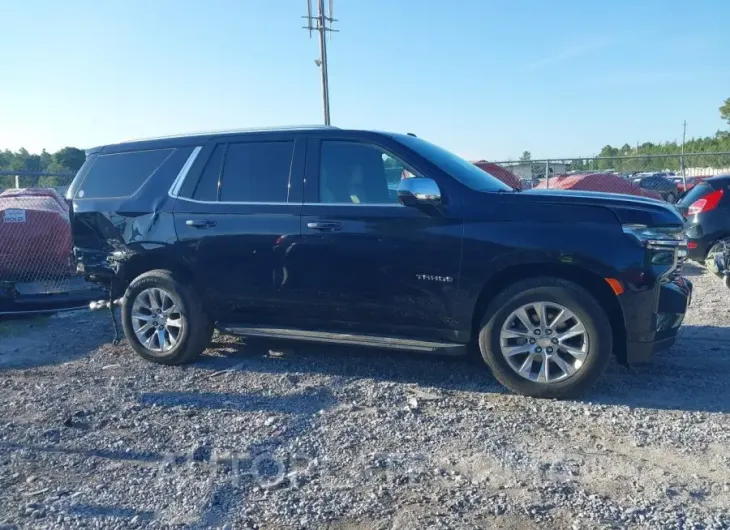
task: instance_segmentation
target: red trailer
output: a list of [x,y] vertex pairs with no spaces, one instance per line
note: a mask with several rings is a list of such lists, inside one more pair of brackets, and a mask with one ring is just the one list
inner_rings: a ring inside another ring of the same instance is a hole
[[0,281],[15,282],[27,282],[40,281],[69,275],[72,271],[72,239],[68,208],[64,200],[52,189],[50,194],[43,190],[12,190],[0,195]]
[[514,188],[521,189],[521,183],[519,178],[507,169],[496,164],[481,160],[482,161],[473,162],[476,166],[498,179],[509,186]]
[[[643,189],[635,184],[612,173],[591,173],[586,174],[562,175],[550,178],[550,188],[554,189],[584,191],[593,191],[624,194],[652,198],[661,200],[661,195],[655,192]],[[535,187],[539,189],[543,189],[547,188],[547,182],[543,180]]]

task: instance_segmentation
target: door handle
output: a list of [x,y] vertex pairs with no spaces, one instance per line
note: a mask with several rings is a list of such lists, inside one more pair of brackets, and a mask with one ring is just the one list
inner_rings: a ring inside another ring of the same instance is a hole
[[316,230],[327,231],[342,230],[342,223],[338,222],[310,222],[306,224],[308,228]]
[[190,227],[199,228],[208,228],[213,227],[217,224],[215,221],[206,219],[198,219],[192,220],[190,219],[186,221],[186,225]]

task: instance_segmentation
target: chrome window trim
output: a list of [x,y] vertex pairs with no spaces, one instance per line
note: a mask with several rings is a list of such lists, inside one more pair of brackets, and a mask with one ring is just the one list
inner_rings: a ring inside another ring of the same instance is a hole
[[202,149],[202,146],[196,146],[180,170],[168,191],[168,196],[175,198],[179,198],[178,195],[186,177]]
[[241,201],[205,201],[199,200],[183,197],[178,196],[177,199],[183,201],[199,204],[222,205],[278,205],[301,206],[301,203],[281,202],[263,202]]
[[222,205],[257,205],[280,206],[335,206],[339,207],[343,206],[358,207],[368,206],[387,207],[404,207],[399,203],[365,203],[361,204],[349,203],[321,203],[309,202],[305,203],[295,202],[266,202],[244,201],[204,201],[192,199],[185,197],[177,196],[176,199],[199,204]]

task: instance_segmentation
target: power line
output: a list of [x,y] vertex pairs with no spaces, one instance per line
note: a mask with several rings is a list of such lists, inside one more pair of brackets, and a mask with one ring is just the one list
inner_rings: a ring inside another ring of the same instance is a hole
[[307,15],[301,18],[307,19],[307,25],[303,28],[309,30],[311,38],[312,31],[316,31],[319,33],[320,53],[320,58],[315,60],[315,64],[320,68],[321,72],[324,118],[325,125],[330,126],[330,114],[327,53],[326,44],[326,38],[327,32],[338,32],[329,26],[338,20],[333,18],[333,0],[329,0],[328,11],[325,10],[325,4],[324,0],[317,0],[317,16],[313,15],[312,6],[312,0],[307,0]]

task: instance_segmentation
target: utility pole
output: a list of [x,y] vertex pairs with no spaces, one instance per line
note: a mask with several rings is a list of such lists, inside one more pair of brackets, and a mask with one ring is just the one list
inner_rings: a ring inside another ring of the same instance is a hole
[[312,13],[312,7],[311,0],[307,0],[307,15],[301,18],[307,19],[307,25],[303,28],[309,30],[311,38],[312,31],[316,31],[319,33],[320,53],[320,58],[315,60],[315,64],[320,68],[321,72],[322,93],[323,99],[324,119],[325,125],[330,126],[330,117],[329,90],[328,81],[328,68],[326,42],[326,36],[327,32],[338,32],[330,27],[332,23],[337,21],[332,17],[333,11],[333,0],[329,0],[329,10],[327,14],[324,0],[317,0],[318,6],[318,12],[315,17]]
[[686,131],[686,126],[687,124],[685,119],[683,125],[683,133],[681,149],[681,157],[680,161],[681,169],[682,176],[683,188],[686,192],[686,174],[684,154],[685,149]]

